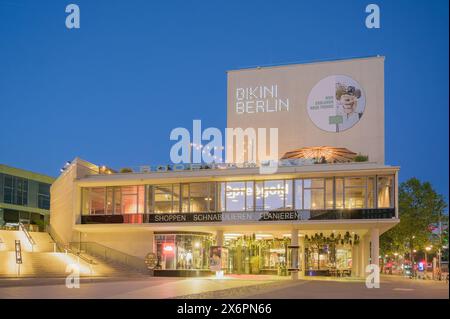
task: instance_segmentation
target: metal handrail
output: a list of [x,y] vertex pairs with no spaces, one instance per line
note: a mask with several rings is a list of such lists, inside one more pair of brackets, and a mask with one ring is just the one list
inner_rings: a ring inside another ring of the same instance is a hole
[[19,222],[19,229],[21,229],[25,234],[27,239],[32,246],[32,248],[33,250],[33,246],[37,244],[36,243],[35,241],[27,230],[22,222]]
[[81,254],[81,252],[73,250],[70,246],[70,242],[69,244],[64,244],[60,237],[59,237],[50,225],[47,225],[46,229],[48,234],[55,243],[58,250],[62,252],[69,253],[78,257],[86,262],[91,265],[95,265],[96,263],[91,259]]
[[110,261],[118,263],[142,272],[146,272],[147,268],[143,259],[122,252],[95,242],[71,242],[69,244],[71,249],[80,253],[83,251],[89,255],[101,258],[106,261]]

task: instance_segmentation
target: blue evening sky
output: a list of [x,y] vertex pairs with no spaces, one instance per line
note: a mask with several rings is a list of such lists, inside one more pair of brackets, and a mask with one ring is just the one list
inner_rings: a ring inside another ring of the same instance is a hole
[[[171,129],[179,126],[191,128],[193,119],[201,119],[204,126],[226,127],[226,70],[252,66],[379,55],[385,55],[385,130],[386,164],[401,165],[400,181],[414,176],[432,182],[436,189],[448,198],[449,134],[449,82],[448,1],[348,1],[262,1],[224,1],[52,0],[0,0],[0,163],[57,176],[61,165],[77,156],[97,164],[105,164],[115,168],[169,162],[169,152],[172,142],[168,139]],[[81,10],[81,30],[68,30],[65,26],[65,5],[77,3]],[[377,3],[381,9],[381,29],[366,29],[364,22],[368,3]]]

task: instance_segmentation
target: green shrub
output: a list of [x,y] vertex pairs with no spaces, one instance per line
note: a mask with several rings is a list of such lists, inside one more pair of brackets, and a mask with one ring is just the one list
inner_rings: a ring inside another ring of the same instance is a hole
[[357,162],[367,162],[368,160],[368,156],[366,155],[359,154],[355,156],[354,161]]

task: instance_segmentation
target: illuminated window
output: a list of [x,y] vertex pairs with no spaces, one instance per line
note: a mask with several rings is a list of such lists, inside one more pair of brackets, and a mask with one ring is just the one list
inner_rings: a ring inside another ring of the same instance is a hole
[[324,204],[324,179],[304,179],[303,182],[304,186],[304,190],[303,192],[304,196],[303,201],[304,205],[304,209],[324,209],[325,205]]
[[125,186],[123,187],[122,188],[122,214],[136,214],[138,211],[138,187],[136,186]]
[[246,206],[246,186],[245,182],[227,182],[225,188],[226,186],[226,211],[245,211],[246,209],[245,204]]
[[366,208],[366,177],[349,177],[345,179],[345,184],[344,182],[345,190],[344,197],[345,201],[344,207],[348,209],[359,208]]
[[285,203],[284,205],[286,209],[293,209],[293,181],[291,180],[285,180],[284,193]]
[[200,212],[215,211],[215,194],[216,190],[215,187],[215,183],[190,183],[190,212]]
[[368,177],[367,180],[367,208],[375,208],[375,189],[376,191],[375,178],[373,177]]
[[336,209],[343,209],[344,207],[344,179],[342,178],[336,178],[335,181],[335,205]]
[[280,180],[276,181],[264,181],[264,206],[265,210],[273,210],[284,209],[284,203],[285,191],[284,180]]
[[263,211],[264,209],[264,182],[260,181],[256,181],[258,182],[255,182],[255,190],[256,188],[255,197],[255,210],[258,211]]
[[90,199],[90,214],[96,215],[99,214],[105,214],[105,187],[99,187],[97,188],[91,188],[89,193]]
[[378,177],[377,186],[377,187],[378,208],[390,208],[394,206],[393,203],[393,176],[380,176]]
[[173,188],[172,190],[173,185],[171,184],[163,184],[159,185],[153,185],[154,193],[154,204],[153,208],[155,213],[170,213],[173,211],[172,204],[172,196]]
[[333,178],[327,178],[325,181],[325,188],[326,194],[325,203],[326,209],[333,209],[334,207],[334,187]]

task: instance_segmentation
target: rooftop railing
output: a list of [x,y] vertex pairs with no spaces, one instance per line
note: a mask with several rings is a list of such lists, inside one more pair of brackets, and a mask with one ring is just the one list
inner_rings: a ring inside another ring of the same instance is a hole
[[[174,172],[172,171],[180,172],[187,171],[210,170],[221,170],[257,168],[266,166],[270,163],[263,163],[259,165],[247,162],[248,163],[212,163],[208,164],[204,163],[195,163],[173,164],[151,165],[131,166],[115,171],[108,169],[100,170],[100,174],[108,175],[113,174],[138,174],[156,172]],[[331,162],[321,163],[312,160],[298,159],[289,159],[287,160],[281,160],[277,162],[277,167],[297,167],[314,166],[327,165],[340,166],[352,164],[377,164],[374,162],[365,161],[363,162],[344,162],[335,163]]]

